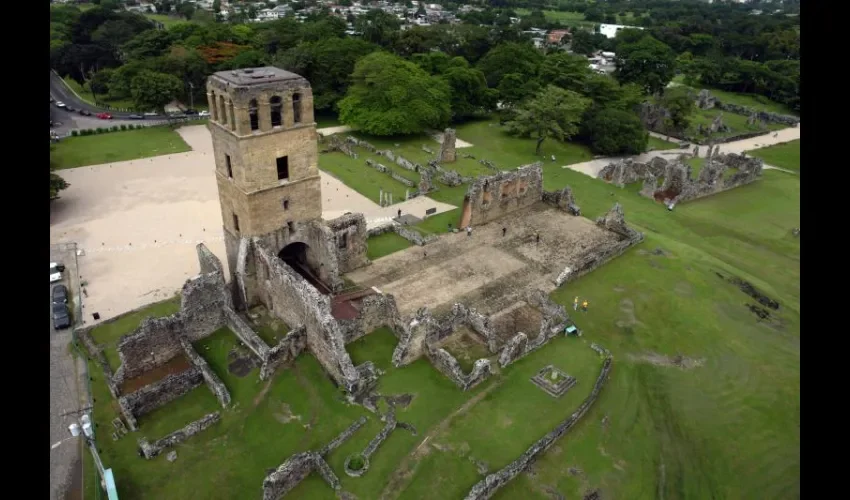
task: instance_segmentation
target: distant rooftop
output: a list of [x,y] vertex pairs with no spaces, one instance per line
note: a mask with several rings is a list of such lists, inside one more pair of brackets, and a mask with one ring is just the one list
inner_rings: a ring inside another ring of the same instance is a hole
[[303,77],[294,73],[272,66],[266,66],[266,67],[221,71],[214,73],[215,76],[235,85],[243,85],[262,84],[271,82],[302,79]]

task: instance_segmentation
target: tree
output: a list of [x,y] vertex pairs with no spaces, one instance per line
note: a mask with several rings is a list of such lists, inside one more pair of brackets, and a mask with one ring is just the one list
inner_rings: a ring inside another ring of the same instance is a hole
[[398,34],[400,27],[400,22],[396,16],[381,10],[374,9],[369,11],[365,14],[357,17],[355,25],[356,29],[362,34],[362,38],[369,42],[386,47],[390,46]]
[[429,75],[416,65],[391,54],[380,52],[374,52],[357,61],[351,78],[352,82],[345,97],[339,102],[340,120],[367,133],[381,136],[419,133],[428,128],[439,128],[447,123],[451,115],[449,86],[443,79]]
[[586,81],[592,73],[589,67],[588,59],[584,57],[571,54],[564,52],[557,52],[546,56],[540,67],[539,73],[541,81],[569,90],[577,91],[581,91]]
[[591,149],[593,153],[607,156],[640,154],[646,150],[649,135],[644,128],[640,120],[635,114],[615,109],[603,109],[591,115],[585,126],[585,134],[588,138]]
[[508,73],[502,78],[497,90],[499,99],[502,105],[506,107],[513,107],[535,94],[541,89],[537,79],[530,79],[523,75],[516,73]]
[[504,75],[511,73],[518,73],[530,79],[537,74],[538,67],[543,57],[531,44],[505,43],[494,47],[478,62],[478,67],[484,74],[488,84],[492,88],[498,87]]
[[668,110],[670,114],[669,121],[666,125],[676,131],[682,131],[687,130],[690,124],[690,117],[695,113],[696,109],[694,99],[685,87],[675,87],[666,89],[659,101],[659,105]]
[[624,44],[619,46],[617,56],[615,61],[616,65],[615,76],[621,83],[635,83],[639,85],[648,93],[653,95],[661,92],[672,79],[675,74],[676,57],[671,48],[649,35],[632,44]]
[[549,85],[532,99],[519,106],[514,117],[506,125],[510,133],[521,136],[532,136],[537,139],[535,154],[540,155],[541,145],[548,136],[561,141],[566,141],[578,132],[578,125],[585,110],[590,105],[590,101],[575,92],[562,89],[553,85]]
[[59,191],[66,189],[70,186],[62,177],[54,173],[57,167],[52,156],[53,148],[51,145],[50,152],[51,150],[50,167],[50,201],[57,200]]
[[131,94],[135,105],[139,110],[150,109],[154,109],[160,112],[164,113],[164,109],[167,104],[176,98],[183,88],[183,83],[177,77],[163,73],[159,73],[148,70],[143,70],[131,80]]
[[583,30],[579,30],[572,35],[571,42],[571,48],[574,53],[578,54],[589,55],[602,47],[606,40],[605,36],[599,33],[593,33]]
[[495,106],[497,91],[487,87],[487,83],[483,73],[479,70],[470,66],[466,60],[460,57],[455,57],[449,61],[447,68],[443,71],[442,75],[451,88],[451,108],[454,119],[462,119],[474,116],[479,112],[492,110]]

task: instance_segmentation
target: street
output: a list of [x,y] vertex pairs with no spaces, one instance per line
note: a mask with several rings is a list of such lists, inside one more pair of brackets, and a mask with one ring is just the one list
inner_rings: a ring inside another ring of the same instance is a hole
[[[82,498],[82,441],[78,438],[67,439],[71,436],[67,427],[79,418],[78,410],[88,407],[87,375],[85,362],[71,355],[72,328],[57,331],[53,328],[51,295],[50,332],[50,449],[51,499],[60,500],[67,498]],[[51,245],[50,254],[51,262],[61,263],[66,266],[61,283],[68,287],[69,299],[69,308],[74,322],[79,322],[81,309],[80,284],[76,252],[76,243]],[[49,286],[52,293],[53,284]]]

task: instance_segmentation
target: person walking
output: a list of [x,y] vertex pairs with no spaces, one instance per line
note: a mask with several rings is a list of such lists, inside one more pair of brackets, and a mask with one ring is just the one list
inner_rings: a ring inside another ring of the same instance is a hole
[[577,311],[579,302],[579,299],[577,295],[574,299],[574,311]]
[[397,213],[397,217],[400,218],[402,214],[402,210],[400,209],[398,209]]
[[540,234],[538,233],[536,233],[536,244],[539,244],[540,242]]
[[471,236],[472,231],[471,226],[467,226],[466,229],[466,230],[468,237],[472,237]]
[[588,305],[588,301],[586,300],[584,300],[582,304],[582,308],[583,312],[587,312]]
[[502,228],[503,236],[504,237],[505,237],[507,229],[508,228],[504,227]]

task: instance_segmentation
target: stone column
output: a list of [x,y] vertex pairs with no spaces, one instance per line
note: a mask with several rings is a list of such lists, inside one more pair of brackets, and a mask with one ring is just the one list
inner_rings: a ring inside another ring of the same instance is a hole
[[216,122],[217,118],[217,108],[215,100],[217,96],[211,92],[207,92],[208,105],[210,114],[210,119]]
[[247,106],[238,105],[234,105],[235,129],[237,135],[247,135],[251,133],[249,112]]
[[456,130],[447,127],[444,132],[440,152],[440,161],[444,163],[450,163],[456,161]]
[[272,129],[271,122],[271,108],[269,98],[265,97],[266,98],[258,99],[258,110],[259,130],[263,132],[269,131]]
[[226,105],[228,112],[229,123],[229,127],[231,131],[236,131],[236,116],[234,108],[234,105],[232,101],[227,101]]
[[294,125],[294,120],[292,102],[292,93],[282,99],[282,124],[284,128],[290,128]]

